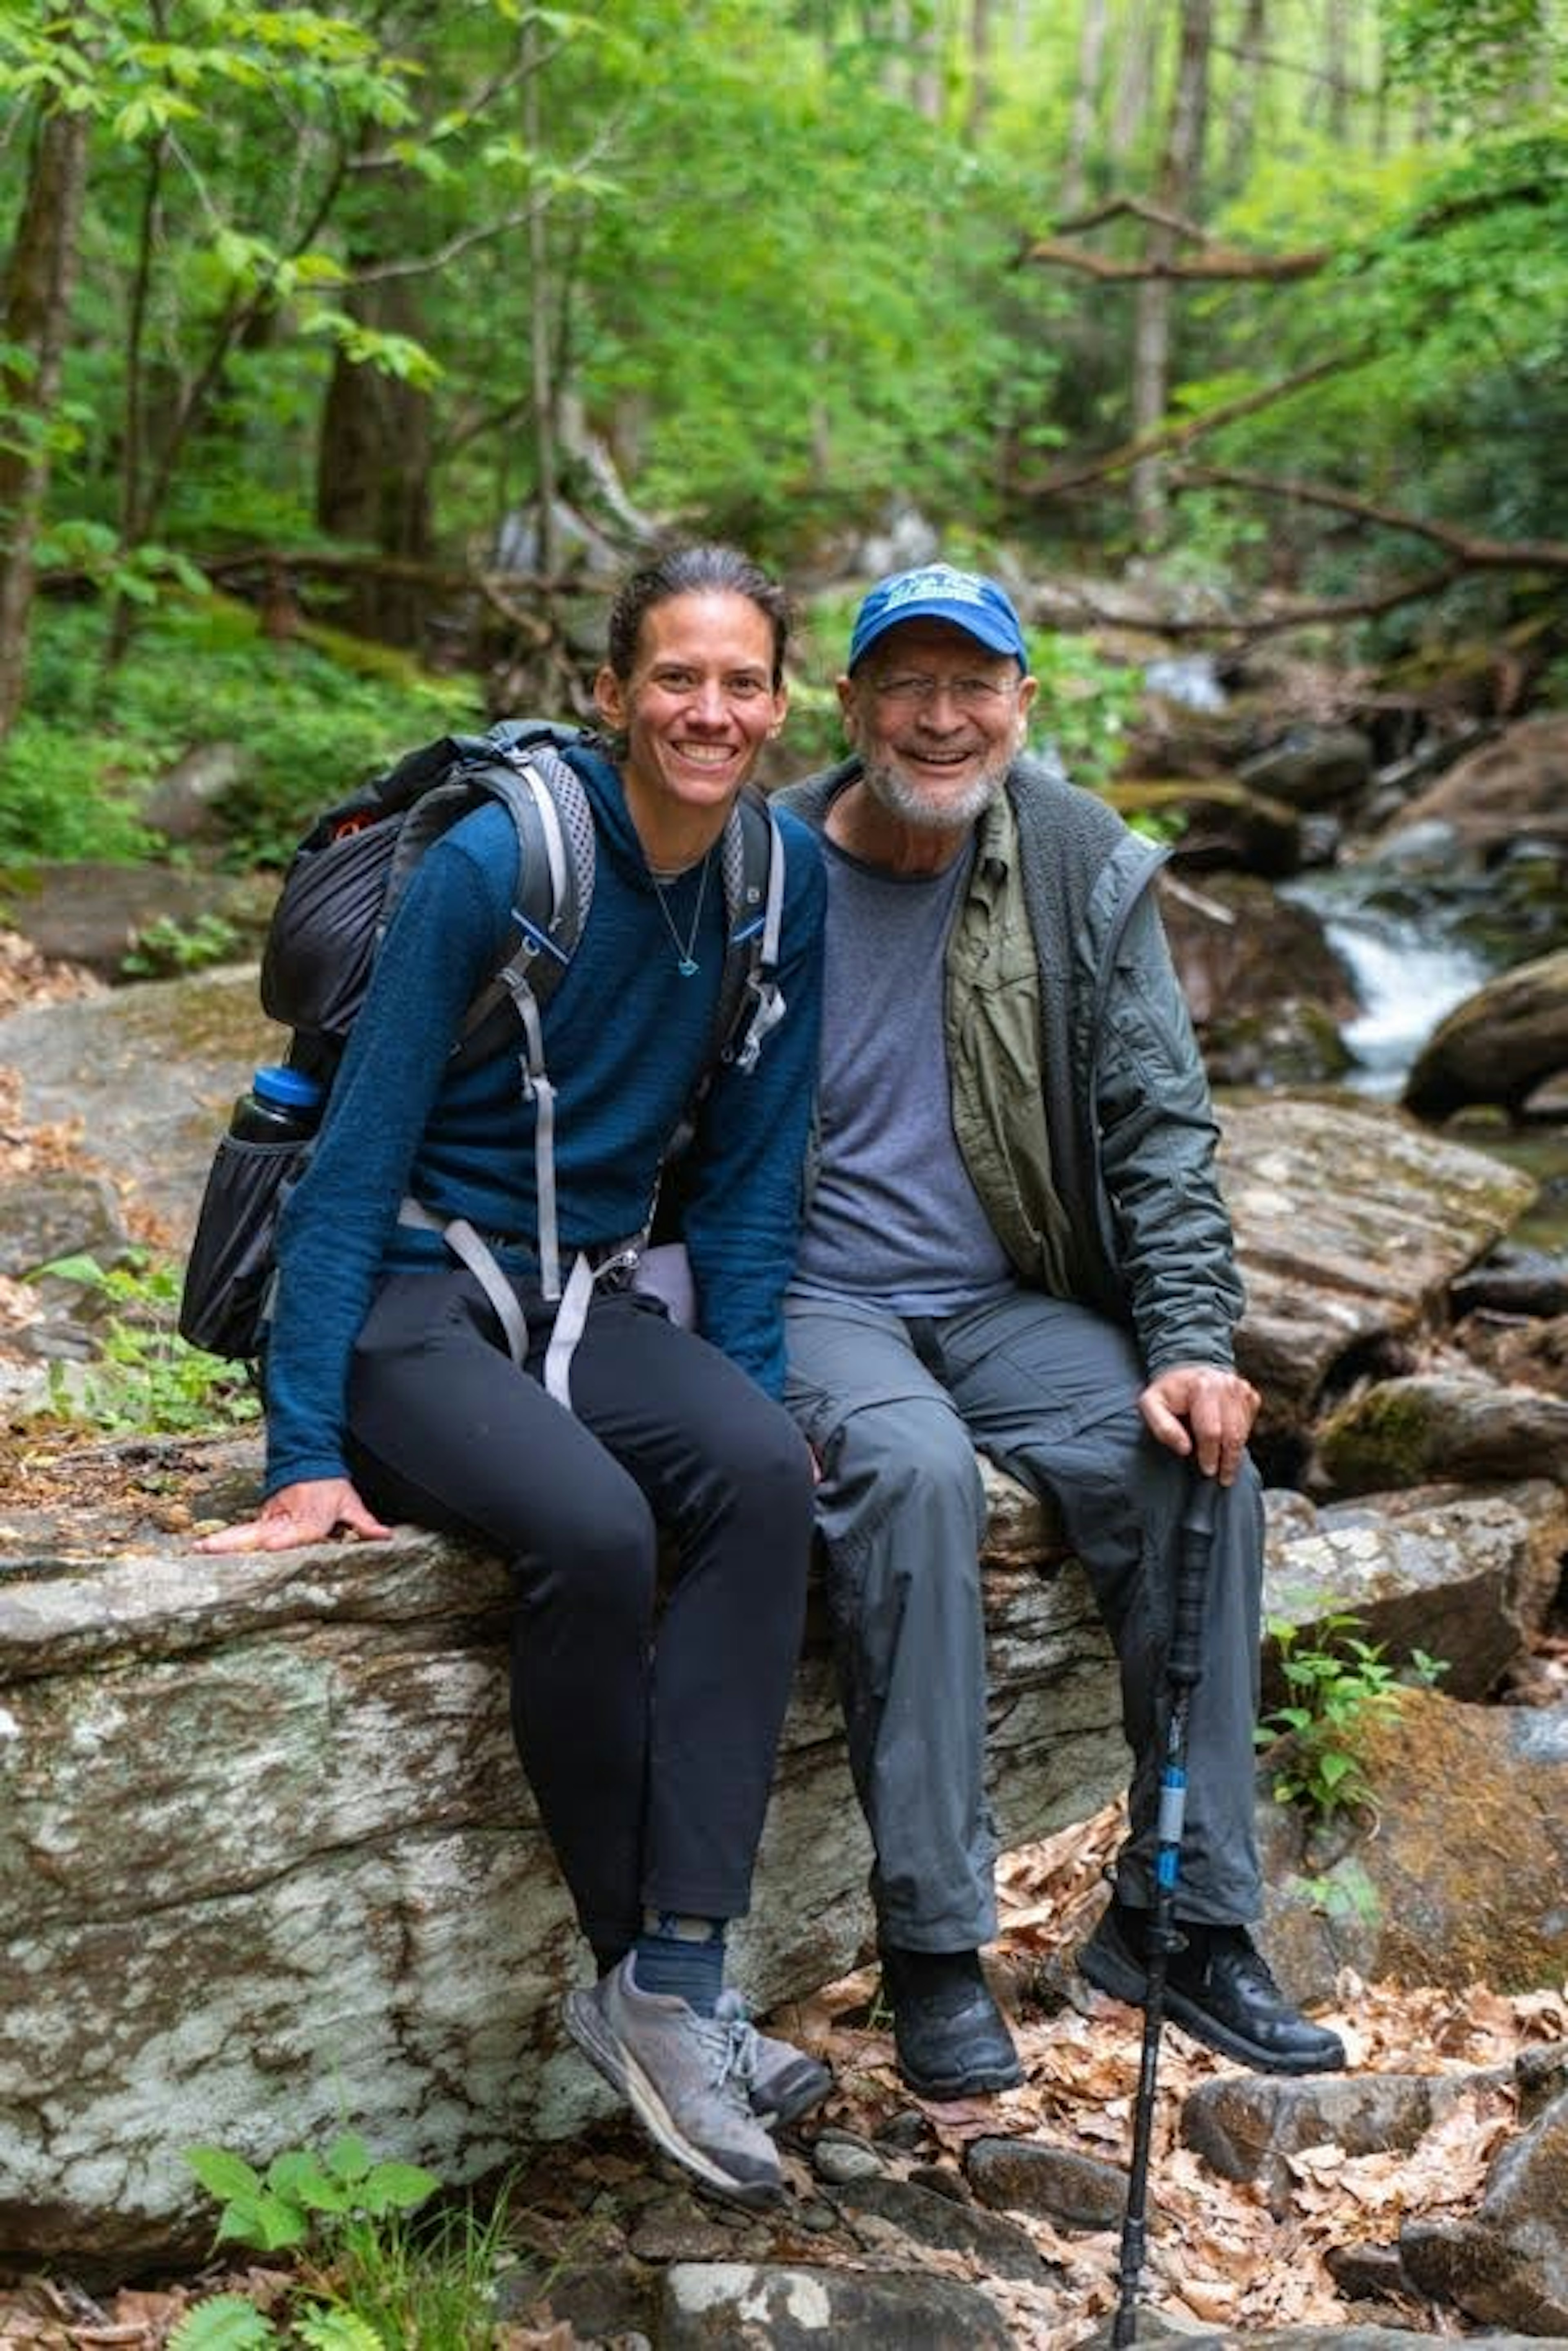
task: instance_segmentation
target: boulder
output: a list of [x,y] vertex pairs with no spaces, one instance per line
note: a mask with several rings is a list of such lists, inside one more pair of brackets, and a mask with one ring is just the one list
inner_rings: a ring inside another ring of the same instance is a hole
[[[259,2160],[351,2125],[456,2184],[504,2165],[524,2142],[569,2134],[606,2105],[607,2095],[560,2035],[559,1997],[587,1960],[510,1742],[506,1693],[507,1577],[482,1552],[411,1530],[386,1542],[214,1560],[169,1537],[146,1497],[50,1520],[14,1513],[0,1554],[0,1917],[7,1984],[0,2022],[0,2259],[71,2256],[103,2270],[203,2251],[211,2221],[180,2149],[215,2141]],[[1016,1489],[998,1493],[997,1551],[986,1568],[993,1684],[992,1786],[999,1832],[1010,1845],[1088,1815],[1124,1777],[1115,1671],[1087,1588],[1034,1505]],[[814,1625],[799,1674],[748,1918],[735,1935],[739,1978],[764,2004],[812,1990],[858,1962],[868,1934],[868,1844],[848,1777],[825,1635]],[[188,1448],[199,1517],[228,1517],[243,1504],[255,1455],[233,1445]]]
[[1242,762],[1237,775],[1248,788],[1299,809],[1320,810],[1355,797],[1370,780],[1373,766],[1372,747],[1366,736],[1354,726],[1317,725],[1302,721]]
[[4,905],[6,918],[47,956],[77,964],[110,982],[120,981],[150,931],[195,935],[221,924],[232,935],[231,954],[259,946],[277,891],[277,878],[205,872],[181,865],[80,861],[40,863],[5,875]]
[[1477,1375],[1430,1373],[1375,1383],[1328,1416],[1317,1433],[1316,1463],[1322,1483],[1340,1495],[1375,1491],[1440,1478],[1480,1483],[1525,1478],[1539,1470],[1568,1485],[1568,1399],[1521,1385],[1503,1386]]
[[221,740],[193,747],[172,763],[159,778],[141,811],[141,823],[171,842],[186,843],[207,839],[223,845],[222,801],[254,773],[255,755],[245,746]]
[[[14,1512],[0,1553],[0,1893],[8,1996],[0,2018],[0,2255],[117,2268],[200,2253],[208,2223],[181,2148],[215,2141],[258,2160],[352,2123],[376,2146],[423,2162],[456,2185],[602,2112],[607,2095],[559,2034],[559,1996],[586,1960],[507,1730],[505,1571],[478,1550],[409,1530],[387,1542],[212,1560],[171,1531],[170,1492],[184,1477],[198,1521],[242,1509],[256,1468],[254,1439],[164,1443],[141,1487],[59,1518]],[[999,1835],[1011,1847],[1088,1817],[1121,1786],[1125,1769],[1114,1668],[1084,1581],[1041,1506],[992,1470],[985,1583],[992,1683],[991,1784]],[[753,1913],[735,1935],[740,1979],[765,2006],[801,1995],[854,1966],[868,1950],[867,1843],[849,1782],[823,1625],[812,1618],[759,1861]],[[1270,1604],[1321,1613],[1324,1562],[1398,1553],[1400,1542],[1375,1526],[1324,1533],[1296,1497],[1270,1497]],[[1469,1579],[1503,1617],[1521,1610],[1530,1519],[1521,1500],[1494,1525],[1479,1496],[1442,1506],[1459,1580],[1467,1527],[1492,1561]],[[1528,1903],[1544,1868],[1521,1831],[1508,1846],[1507,1890]],[[1540,1840],[1568,1810],[1543,1782],[1524,1824]],[[1490,1784],[1455,1771],[1474,1810]],[[1281,1887],[1301,1870],[1293,1850],[1276,1858]],[[1485,1854],[1500,1860],[1500,1823],[1485,1822]],[[1481,1623],[1478,1648],[1515,1637]]]
[[1457,2303],[1469,2315],[1490,2326],[1511,2326],[1538,2338],[1568,2332],[1568,2096],[1558,2096],[1502,2151],[1491,2168],[1479,2209],[1466,2219],[1406,2222],[1399,2245],[1406,2272],[1421,2291]]
[[1536,1193],[1532,1180],[1474,1148],[1436,1137],[1396,1108],[1343,1096],[1225,1096],[1219,1105],[1222,1131],[1220,1164],[1249,1300],[1238,1337],[1238,1361],[1264,1395],[1259,1443],[1301,1438],[1327,1396],[1369,1369],[1406,1369],[1401,1348],[1446,1319],[1448,1285],[1508,1231]]
[[1568,714],[1556,710],[1518,722],[1456,761],[1434,782],[1407,801],[1380,841],[1395,840],[1417,829],[1439,825],[1448,829],[1455,851],[1463,862],[1483,863],[1526,834],[1568,845]]
[[1370,1805],[1306,1836],[1299,1815],[1279,1808],[1260,1812],[1269,1949],[1283,1980],[1306,2002],[1333,1997],[1339,1969],[1348,1966],[1364,1980],[1458,1990],[1478,1981],[1508,1992],[1561,1986],[1568,1973],[1568,1910],[1562,1895],[1568,1875],[1568,1704],[1542,1708],[1471,1706],[1427,1689],[1411,1688],[1396,1712],[1377,1715],[1351,1735],[1371,1792]]
[[1506,2073],[1455,2075],[1339,2074],[1288,2080],[1242,2074],[1223,2074],[1199,2083],[1182,2101],[1180,2136],[1219,2178],[1257,2184],[1277,2220],[1290,2211],[1295,2182],[1289,2158],[1307,2149],[1333,2145],[1343,2158],[1411,2149],[1458,2106],[1471,2105],[1493,2120],[1509,2109]]
[[181,1251],[189,1242],[211,1157],[234,1102],[257,1062],[279,1060],[287,1038],[260,1012],[256,967],[237,965],[175,980],[144,983],[103,996],[21,1011],[5,1018],[0,1039],[0,1059],[19,1074],[24,1115],[32,1125],[76,1128],[83,1148],[115,1176],[134,1176],[139,1202],[164,1246]]
[[1011,2328],[982,2288],[957,2278],[859,2268],[731,2262],[675,2264],[664,2273],[659,2290],[656,2339],[665,2351],[700,2351],[716,2345],[776,2346],[776,2351],[812,2351],[824,2341],[847,2347],[898,2345],[909,2351],[1005,2351],[1017,2341]]
[[1560,1398],[1568,1398],[1568,1311],[1540,1319],[1514,1319],[1479,1313],[1466,1317],[1454,1332],[1455,1343],[1468,1357],[1491,1377],[1505,1384],[1518,1384]]
[[1568,1071],[1568,948],[1527,962],[1490,981],[1463,1000],[1437,1027],[1420,1051],[1406,1079],[1403,1098],[1406,1107],[1421,1118],[1440,1120],[1474,1102],[1498,1103],[1516,1112],[1543,1082]]
[[1255,1082],[1265,1071],[1281,1085],[1312,1083],[1343,1076],[1351,1061],[1340,1028],[1358,1008],[1347,973],[1313,914],[1279,899],[1266,885],[1246,875],[1206,876],[1198,886],[1167,873],[1162,880],[1162,913],[1175,961],[1213,1082],[1232,1087]]
[[[1348,1614],[1358,1619],[1358,1636],[1375,1646],[1390,1665],[1404,1666],[1418,1649],[1442,1663],[1445,1695],[1478,1702],[1492,1694],[1502,1674],[1542,1629],[1556,1595],[1568,1543],[1568,1496],[1554,1480],[1534,1479],[1484,1489],[1445,1486],[1382,1492],[1361,1502],[1314,1507],[1303,1496],[1270,1495],[1265,1580],[1265,1614],[1299,1628],[1304,1637],[1329,1617]],[[1285,1695],[1270,1642],[1264,1657],[1264,1706],[1272,1708]]]
[[1296,810],[1223,776],[1180,781],[1129,768],[1105,787],[1105,798],[1124,817],[1178,822],[1181,839],[1175,854],[1184,873],[1210,874],[1217,871],[1279,882],[1295,875],[1303,864],[1302,820]]

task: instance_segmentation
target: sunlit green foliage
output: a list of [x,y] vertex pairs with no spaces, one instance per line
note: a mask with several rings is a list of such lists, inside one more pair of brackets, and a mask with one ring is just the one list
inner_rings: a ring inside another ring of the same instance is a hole
[[[1112,0],[1094,88],[1080,92],[1080,12],[1039,4],[980,15],[948,0],[855,9],[836,0],[617,0],[610,8],[532,10],[517,0],[261,7],[229,0],[88,0],[72,13],[16,0],[0,17],[0,90],[14,132],[0,147],[0,215],[15,219],[39,112],[79,109],[92,134],[62,393],[44,418],[19,402],[13,433],[54,460],[40,566],[85,571],[116,605],[164,593],[174,562],[250,547],[319,548],[324,409],[335,366],[423,402],[417,458],[388,440],[385,467],[425,466],[432,543],[447,563],[487,558],[548,470],[561,493],[617,529],[601,494],[612,476],[646,519],[735,536],[789,565],[828,574],[864,532],[911,508],[982,560],[1004,538],[1040,559],[1120,558],[1119,482],[1092,501],[1037,495],[1059,458],[1113,448],[1127,434],[1134,288],[1021,258],[1076,210],[1086,251],[1126,264],[1145,251],[1174,64],[1174,13]],[[1345,0],[1332,55],[1317,0],[1272,0],[1266,57],[1214,41],[1201,216],[1185,231],[1250,256],[1319,254],[1314,271],[1185,285],[1174,306],[1173,418],[1199,418],[1331,361],[1296,397],[1254,406],[1198,448],[1201,459],[1309,477],[1489,535],[1563,532],[1564,106],[1564,0]],[[1322,518],[1208,491],[1181,506],[1171,559],[1242,590],[1288,554],[1302,586],[1333,590],[1364,558],[1381,572],[1418,552],[1389,534],[1354,544]]]
[[168,603],[148,618],[138,636],[135,660],[105,678],[96,660],[102,624],[89,606],[47,608],[39,622],[29,705],[0,759],[0,861],[35,857],[134,857],[151,845],[137,811],[155,778],[196,744],[228,741],[244,747],[247,775],[225,809],[236,861],[279,862],[291,850],[308,815],[413,743],[479,719],[472,682],[409,678],[404,684],[361,675],[300,641],[271,642],[245,606],[214,598],[197,604]]

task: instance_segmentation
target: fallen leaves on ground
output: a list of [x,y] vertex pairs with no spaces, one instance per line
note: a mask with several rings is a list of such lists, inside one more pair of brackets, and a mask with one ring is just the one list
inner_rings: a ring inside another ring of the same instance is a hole
[[15,931],[0,927],[0,1016],[36,1006],[59,1003],[107,992],[106,984],[83,967],[47,956],[31,942]]

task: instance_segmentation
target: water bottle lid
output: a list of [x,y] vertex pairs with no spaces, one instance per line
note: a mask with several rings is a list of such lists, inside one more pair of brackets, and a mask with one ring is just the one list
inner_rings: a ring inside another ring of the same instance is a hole
[[281,1065],[268,1065],[257,1069],[254,1074],[252,1091],[259,1100],[298,1110],[314,1109],[319,1102],[323,1090],[319,1081],[301,1070]]

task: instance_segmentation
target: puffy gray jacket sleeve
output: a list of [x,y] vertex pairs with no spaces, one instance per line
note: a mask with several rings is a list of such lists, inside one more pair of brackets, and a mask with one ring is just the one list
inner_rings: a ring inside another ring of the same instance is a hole
[[1203,1061],[1168,949],[1154,891],[1147,888],[1129,917],[1110,970],[1101,1021],[1094,1092],[1112,1256],[1118,1268],[1149,1375],[1180,1364],[1203,1363],[1228,1368],[1234,1364],[1232,1332],[1245,1305],[1230,1222],[1219,1188],[1216,1161],[1218,1131]]

